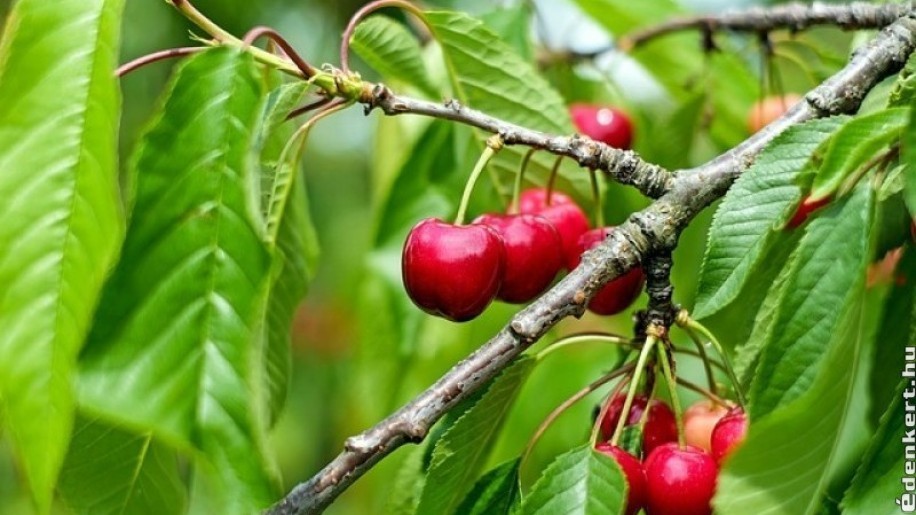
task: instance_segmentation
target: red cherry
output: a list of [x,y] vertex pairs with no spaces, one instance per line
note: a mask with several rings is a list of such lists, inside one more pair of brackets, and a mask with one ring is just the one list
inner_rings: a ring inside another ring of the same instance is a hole
[[[677,440],[677,427],[674,414],[666,403],[654,399],[651,404],[643,432],[643,453],[647,454],[660,445]],[[614,397],[601,422],[601,431],[604,439],[610,439],[619,421],[625,400],[625,395],[620,394]],[[635,395],[625,425],[629,426],[639,424],[647,404],[647,397],[643,395]]]
[[[588,305],[589,310],[600,315],[611,315],[621,312],[631,305],[638,297],[645,282],[645,277],[641,267],[636,267],[623,275],[609,282],[597,293]],[[582,253],[602,243],[613,231],[614,227],[605,227],[588,231],[581,236],[578,242],[579,251],[574,264],[579,265]]]
[[421,221],[409,232],[402,255],[402,274],[406,291],[415,304],[425,311],[455,321],[467,321],[479,315],[494,298],[498,290],[505,265],[505,253],[501,239],[493,229],[479,225],[456,226],[437,219],[428,218]]
[[832,200],[830,196],[824,198],[812,201],[809,197],[805,197],[790,220],[787,224],[787,228],[794,229],[803,224],[811,213],[826,205]]
[[746,414],[740,406],[733,409],[717,423],[712,433],[711,442],[711,449],[712,455],[716,461],[720,464],[737,448],[742,444],[746,436],[748,422]]
[[668,443],[657,448],[648,457],[644,463],[647,485],[647,501],[646,512],[651,515],[708,515],[712,513],[711,502],[715,492],[718,469],[712,457],[703,450],[690,446],[679,447],[677,443]]
[[701,400],[690,406],[684,413],[684,432],[685,440],[687,444],[704,450],[709,452],[711,448],[711,438],[712,432],[717,423],[729,412],[729,409],[723,405],[706,400]]
[[749,110],[747,120],[747,126],[750,133],[755,133],[759,131],[764,127],[779,118],[790,108],[803,99],[799,94],[790,93],[785,95],[779,95],[766,97],[754,103]]
[[547,288],[561,268],[563,262],[560,238],[554,226],[542,217],[528,214],[514,215],[504,215],[486,214],[477,218],[473,223],[491,227],[499,234],[503,242],[506,258],[506,264],[497,296],[501,300],[512,303],[523,303],[533,299]]
[[570,113],[573,121],[580,132],[594,140],[602,142],[613,147],[626,150],[631,148],[633,136],[633,126],[628,116],[619,109],[599,105],[575,104],[570,107]]
[[538,215],[548,220],[558,232],[561,242],[564,259],[564,266],[569,269],[574,268],[579,256],[578,241],[579,237],[589,229],[589,222],[587,217],[581,209],[571,198],[566,195],[555,191],[551,193],[550,203],[547,202],[547,189],[536,188],[523,191],[519,198],[519,212]]
[[627,501],[625,515],[633,515],[646,506],[646,482],[645,473],[642,465],[637,458],[620,448],[607,443],[598,443],[595,447],[597,451],[609,456],[615,460],[623,471],[628,487]]

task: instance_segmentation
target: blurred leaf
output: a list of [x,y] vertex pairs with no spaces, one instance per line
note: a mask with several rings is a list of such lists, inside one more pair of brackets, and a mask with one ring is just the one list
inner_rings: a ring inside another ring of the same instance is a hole
[[75,414],[73,384],[77,354],[85,338],[106,275],[114,261],[123,233],[123,215],[118,194],[117,140],[120,98],[114,72],[117,62],[122,0],[19,0],[10,13],[0,41],[0,196],[0,286],[0,412],[14,451],[40,514],[50,509],[54,486],[66,453]]
[[247,512],[269,505],[276,493],[262,451],[264,440],[264,397],[258,384],[262,373],[254,365],[259,314],[269,280],[270,258],[254,220],[257,210],[247,192],[254,179],[249,152],[263,107],[256,67],[250,55],[228,48],[217,48],[190,58],[179,69],[158,119],[141,142],[133,164],[137,172],[136,201],[120,263],[107,285],[81,361],[80,401],[94,413],[142,427],[181,446],[199,450],[216,475],[224,513]]
[[436,444],[418,509],[418,513],[452,513],[472,487],[480,470],[484,465],[512,404],[526,378],[536,362],[530,357],[522,356],[491,381],[480,399],[449,427]]
[[351,39],[351,49],[385,78],[401,81],[416,87],[431,98],[439,97],[439,91],[430,78],[423,61],[419,42],[404,25],[382,15],[373,15],[359,23]]
[[690,156],[696,137],[700,131],[700,126],[704,109],[707,99],[705,93],[698,93],[687,99],[669,116],[658,124],[656,129],[648,140],[648,144],[652,147],[651,152],[653,162],[670,169],[677,169],[687,167],[690,163]]
[[180,514],[185,512],[187,500],[184,486],[180,480],[177,457],[174,451],[154,439],[150,433],[139,434],[106,423],[100,420],[80,416],[75,425],[69,451],[60,477],[59,488],[68,506],[77,513],[106,514]]
[[902,162],[906,168],[904,172],[905,176],[904,198],[912,219],[916,221],[916,109],[911,109],[910,117],[902,136]]
[[[462,13],[438,11],[426,13],[436,39],[440,43],[453,86],[453,94],[467,106],[527,128],[554,134],[568,134],[573,132],[573,126],[563,99],[529,62],[524,61],[514,50],[481,22]],[[575,189],[579,198],[589,198],[588,175],[574,166],[561,169],[560,189]],[[516,172],[527,149],[510,146],[503,149],[491,162],[490,167],[509,175]],[[544,183],[554,158],[544,155],[532,160],[539,170],[531,170],[530,180]],[[482,150],[487,135],[475,130],[478,146]]]
[[301,100],[307,88],[304,83],[298,82],[280,87],[268,96],[270,102],[260,134],[261,144],[259,160],[261,168],[261,182],[263,186],[262,214],[266,217],[271,204],[277,205],[272,194],[278,190],[277,179],[292,181],[279,222],[272,264],[273,280],[267,300],[263,305],[265,310],[262,321],[265,340],[262,344],[264,356],[266,406],[269,426],[273,426],[285,403],[289,381],[291,353],[291,325],[295,311],[307,291],[307,286],[316,271],[318,255],[318,241],[311,219],[303,177],[298,177],[300,156],[298,152],[290,152],[283,163],[278,163],[283,148],[293,132],[293,126],[285,117]]
[[901,507],[894,503],[894,499],[901,495],[901,477],[905,469],[905,448],[901,438],[906,436],[908,427],[904,424],[905,412],[902,400],[903,391],[909,386],[909,393],[914,393],[911,380],[897,377],[898,384],[883,416],[877,431],[871,441],[869,449],[864,457],[851,486],[847,491],[842,502],[843,513],[850,515],[874,515],[885,514],[889,515],[901,513]]
[[760,155],[751,167],[740,175],[718,208],[710,230],[709,242],[701,271],[694,314],[696,318],[706,318],[734,302],[746,282],[752,280],[773,240],[792,215],[802,195],[797,183],[799,175],[815,150],[845,121],[846,117],[834,117],[810,122],[793,127],[778,136]]
[[898,75],[890,94],[888,101],[888,107],[905,106],[912,106],[914,98],[916,95],[916,54],[911,54],[903,69]]
[[819,375],[831,345],[831,335],[841,334],[838,329],[844,324],[842,317],[848,306],[861,296],[860,288],[869,258],[869,230],[873,216],[872,190],[866,185],[860,187],[849,197],[838,200],[835,205],[812,221],[792,257],[793,269],[786,281],[786,291],[776,312],[770,339],[765,343],[749,397],[748,411],[752,421],[790,403],[808,390]]
[[527,514],[557,515],[624,514],[627,488],[623,474],[616,462],[610,457],[595,451],[588,445],[584,445],[559,456],[548,466],[524,500],[522,513]]
[[534,51],[529,37],[531,20],[531,4],[524,2],[520,2],[512,7],[500,6],[481,15],[481,20],[504,41],[510,45],[515,52],[525,61],[530,62],[534,57]]
[[520,490],[519,477],[520,457],[506,462],[486,473],[480,478],[455,512],[459,515],[508,515],[516,511],[520,506]]
[[432,441],[428,436],[421,446],[410,449],[410,452],[404,460],[392,484],[384,513],[391,515],[415,515],[426,479],[423,461],[426,450],[430,448]]
[[810,196],[812,200],[833,196],[845,179],[869,161],[877,153],[898,139],[909,115],[909,108],[893,108],[856,118],[843,125],[832,137],[823,160],[815,177]]
[[837,451],[837,442],[849,404],[862,335],[863,285],[861,279],[855,289],[854,298],[844,311],[840,326],[831,336],[831,343],[810,387],[793,400],[758,418],[752,415],[746,441],[725,463],[719,473],[717,493],[713,503],[716,513],[777,513],[808,514],[819,513],[830,463]]

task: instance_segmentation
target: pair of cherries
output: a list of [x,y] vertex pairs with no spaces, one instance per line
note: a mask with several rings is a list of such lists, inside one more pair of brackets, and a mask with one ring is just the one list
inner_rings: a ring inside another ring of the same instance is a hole
[[[611,227],[589,230],[588,219],[578,205],[566,195],[541,189],[529,189],[519,196],[519,214],[484,214],[469,225],[455,225],[433,218],[423,220],[410,231],[402,254],[402,275],[406,291],[415,304],[425,311],[455,321],[466,321],[478,316],[495,298],[510,303],[528,302],[543,292],[562,269],[574,269],[580,262],[581,253],[601,243],[613,231]],[[644,273],[637,267],[606,285],[592,300],[588,308],[597,314],[610,315],[623,311],[638,297],[644,282]]]
[[[711,502],[715,492],[719,466],[724,460],[743,440],[747,427],[747,418],[741,408],[734,408],[718,420],[706,433],[707,445],[711,444],[711,450],[690,445],[680,446],[677,442],[677,429],[674,414],[666,404],[655,399],[649,404],[645,396],[636,396],[626,420],[627,425],[638,424],[648,406],[643,435],[642,449],[646,457],[644,462],[621,448],[606,442],[596,444],[596,450],[613,458],[623,471],[628,485],[626,515],[632,515],[644,508],[649,515],[704,515],[712,513]],[[620,418],[624,400],[623,396],[615,396],[601,424],[602,434],[606,439],[610,437]],[[686,414],[685,426],[690,426],[691,409]]]
[[[601,243],[613,231],[611,227],[589,230],[588,220],[580,207],[565,194],[532,188],[519,196],[518,214],[484,214],[469,225],[458,225],[431,218],[423,220],[409,232],[402,255],[402,275],[406,291],[413,302],[426,312],[455,321],[475,319],[495,298],[512,304],[529,302],[546,289],[561,270],[574,268],[580,263],[581,253]],[[570,107],[571,117],[581,132],[594,139],[619,148],[629,148],[632,141],[632,124],[623,112],[607,107],[577,104]],[[644,273],[637,268],[607,284],[591,301],[589,309],[597,314],[610,315],[624,311],[638,296],[644,283]]]

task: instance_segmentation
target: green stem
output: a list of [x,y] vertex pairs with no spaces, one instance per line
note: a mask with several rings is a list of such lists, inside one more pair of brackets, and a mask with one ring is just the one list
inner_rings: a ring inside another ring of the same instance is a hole
[[680,385],[705,397],[716,404],[729,408],[733,406],[730,402],[724,399],[713,392],[687,380],[677,377],[676,382]]
[[659,345],[658,348],[659,359],[671,399],[672,406],[675,416],[678,433],[678,442],[680,447],[684,447],[685,444],[684,437],[683,416],[676,388],[676,380],[669,362],[668,355],[665,345]]
[[488,139],[487,144],[476,164],[465,186],[457,214],[455,220],[455,225],[463,225],[465,221],[466,213],[471,194],[476,183],[479,177],[489,161],[501,147],[501,140],[497,144],[498,136],[496,141],[492,138]]
[[639,356],[629,390],[625,399],[618,423],[611,440],[611,444],[616,446],[622,433],[624,427],[634,398],[636,394],[643,370],[645,367],[648,357],[658,340],[653,336],[648,336],[644,344]]
[[532,147],[524,156],[514,182],[512,196],[508,211],[509,214],[514,214],[518,212],[519,208],[518,204],[524,176],[531,158],[537,149]]
[[551,170],[546,187],[547,193],[545,201],[547,206],[551,205],[552,195],[555,187],[555,183],[559,168],[563,158],[563,156],[558,156],[555,161],[551,169]]
[[602,333],[584,333],[567,336],[558,340],[539,352],[534,358],[539,362],[549,355],[565,347],[587,342],[592,342],[609,343],[623,346],[628,349],[635,349],[634,343],[629,339],[622,336]]
[[705,346],[693,331],[685,331],[690,337],[695,344],[700,358],[703,364],[710,391],[717,395],[717,386],[712,369],[711,363],[706,352]]
[[[633,379],[631,374],[622,379],[615,387],[601,406],[593,425],[589,440],[590,446],[594,447],[598,439],[602,423],[612,402],[619,394],[623,387],[625,387]],[[633,367],[631,365],[630,370],[632,371]]]
[[589,174],[592,193],[595,204],[595,211],[594,211],[596,227],[604,227],[604,216],[600,188],[598,183],[597,174],[594,169],[589,169]]
[[726,372],[735,390],[738,401],[742,407],[746,406],[746,401],[743,390],[728,356],[719,342],[711,332],[704,326],[695,320],[688,317],[685,323],[687,329],[697,331],[707,338],[714,347],[721,358],[725,366]]

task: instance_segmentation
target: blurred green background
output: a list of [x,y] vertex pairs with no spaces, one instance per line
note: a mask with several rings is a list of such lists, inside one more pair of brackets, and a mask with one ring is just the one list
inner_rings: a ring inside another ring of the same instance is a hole
[[[294,323],[292,384],[285,414],[272,433],[272,445],[287,488],[309,477],[340,451],[345,438],[370,426],[428,386],[447,369],[494,334],[518,308],[497,304],[475,323],[459,325],[420,315],[401,292],[387,286],[379,271],[398,272],[381,249],[374,249],[376,214],[392,171],[404,160],[423,122],[406,118],[384,120],[378,112],[366,117],[358,106],[331,118],[312,132],[303,167],[321,247],[320,267]],[[737,62],[746,69],[745,82],[717,85],[710,77],[714,59],[704,60],[697,42],[698,70],[686,96],[674,99],[639,66],[615,53],[606,54],[595,63],[549,65],[543,72],[567,101],[604,101],[624,106],[632,113],[638,126],[635,149],[650,159],[675,168],[695,165],[748,135],[734,122],[726,133],[713,134],[704,118],[718,87],[727,89],[736,111],[747,108],[761,93],[759,49],[752,38],[727,37]],[[347,20],[364,2],[353,0],[197,0],[198,9],[238,36],[257,24],[275,26],[311,63],[336,62],[340,33]],[[533,373],[514,407],[492,458],[494,464],[518,455],[542,419],[558,404],[612,367],[620,357],[614,348],[584,345],[554,354]],[[455,1],[426,1],[427,6],[463,10],[479,15],[503,8],[525,16],[520,34],[537,48],[590,50],[607,45],[608,34],[568,1],[509,2]],[[793,56],[777,60],[780,82],[763,90],[806,91],[844,59],[849,38],[831,30],[816,30],[776,46]],[[187,45],[190,25],[162,0],[128,0],[126,7],[121,61],[164,48]],[[126,160],[157,102],[173,63],[156,63],[123,78],[122,158]],[[601,390],[563,415],[543,438],[522,469],[523,483],[530,484],[555,455],[583,443],[590,429],[592,411],[605,391]],[[384,513],[392,481],[407,450],[402,448],[350,488],[327,513]],[[706,211],[683,235],[675,257],[675,301],[690,307],[712,209]],[[27,513],[31,510],[6,447],[0,447],[0,513]],[[567,320],[537,347],[564,333],[599,330],[630,334],[631,312],[605,320],[587,314],[582,320]],[[603,207],[607,221],[616,224],[647,203],[636,192],[618,186],[608,186]],[[751,2],[694,0],[691,8],[709,11]],[[700,381],[699,365],[686,358],[678,363],[682,374]],[[818,55],[810,57],[805,41],[817,41]],[[368,79],[377,78],[358,60],[354,64]],[[8,10],[10,0],[0,0],[0,14]],[[540,17],[531,16],[535,4]]]

